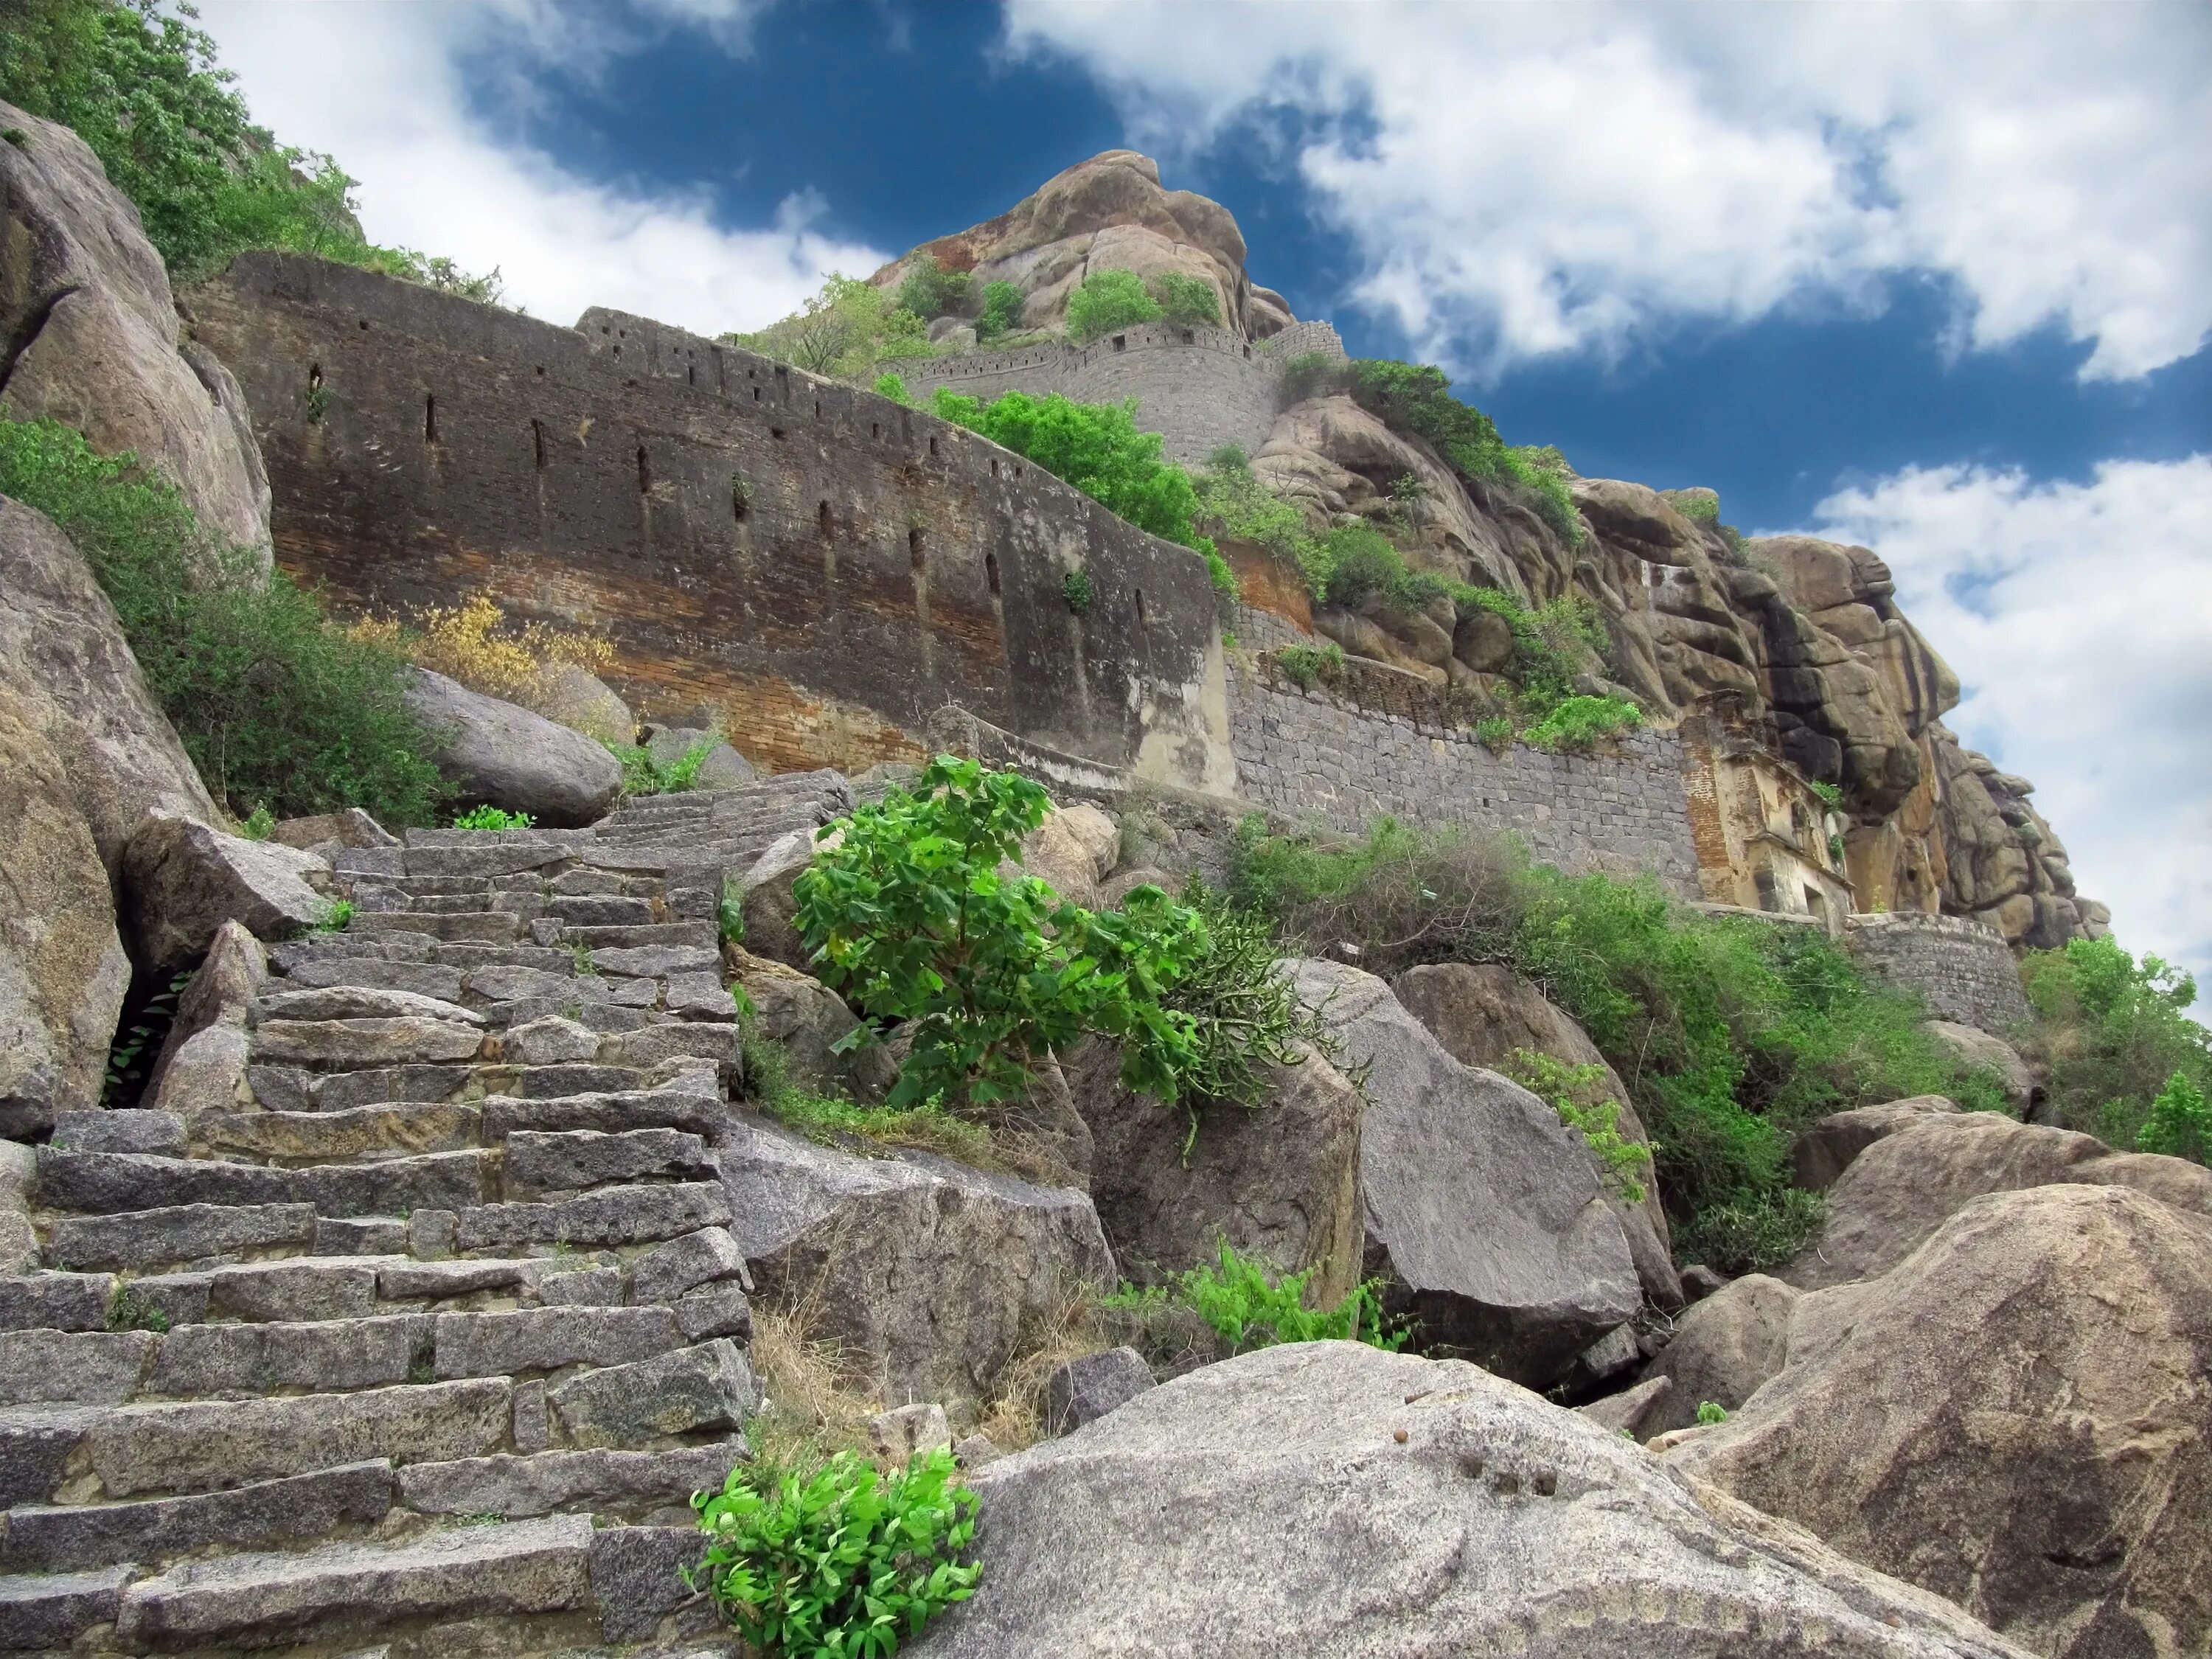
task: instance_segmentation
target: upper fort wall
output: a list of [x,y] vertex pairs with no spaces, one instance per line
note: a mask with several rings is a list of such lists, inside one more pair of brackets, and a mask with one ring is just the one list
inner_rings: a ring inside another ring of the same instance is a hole
[[[649,719],[721,715],[769,766],[849,765],[918,752],[928,715],[953,699],[1023,737],[1163,781],[1225,791],[1234,786],[1213,596],[1198,556],[1140,532],[1048,474],[972,433],[869,393],[643,319],[597,311],[571,330],[309,257],[250,254],[193,298],[195,329],[240,377],[271,476],[277,559],[347,613],[441,604],[489,588],[517,619],[539,618],[599,633],[615,647],[614,678]],[[1093,603],[1079,616],[1066,602],[1063,579],[1079,567],[1090,575]]]

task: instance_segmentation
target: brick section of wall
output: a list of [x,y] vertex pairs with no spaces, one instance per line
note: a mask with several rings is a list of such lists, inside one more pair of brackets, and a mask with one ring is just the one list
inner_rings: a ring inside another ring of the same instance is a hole
[[1316,638],[1276,614],[1240,601],[1234,607],[1234,622],[1231,624],[1240,647],[1248,651],[1266,651],[1285,646],[1315,646]]
[[1419,717],[1418,699],[1405,698],[1395,713],[1324,687],[1304,690],[1280,676],[1268,659],[1231,664],[1231,723],[1243,798],[1292,819],[1355,831],[1384,814],[1419,824],[1512,832],[1540,861],[1567,868],[1651,873],[1681,897],[1696,898],[1699,891],[1678,742],[1672,732],[1638,732],[1609,753],[1572,757],[1515,744],[1498,755],[1461,729]]
[[1933,1017],[2006,1036],[2032,1017],[2015,958],[1997,932],[1971,918],[1902,912],[1885,915],[1857,915],[1847,919],[1844,944],[1868,979],[1881,986],[1923,997]]

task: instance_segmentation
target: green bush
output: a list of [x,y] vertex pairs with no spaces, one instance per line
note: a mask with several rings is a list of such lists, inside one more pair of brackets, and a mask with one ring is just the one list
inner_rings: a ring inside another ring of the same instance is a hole
[[1638,1176],[1650,1165],[1649,1149],[1623,1136],[1617,1127],[1621,1102],[1601,1096],[1607,1067],[1598,1064],[1571,1066],[1552,1055],[1525,1048],[1516,1048],[1495,1069],[1551,1104],[1564,1125],[1577,1133],[1603,1165],[1608,1180],[1626,1203],[1641,1204],[1646,1194]]
[[976,1500],[972,1492],[957,1483],[952,1454],[940,1448],[918,1456],[904,1470],[884,1477],[851,1452],[840,1451],[813,1472],[761,1470],[742,1461],[732,1468],[720,1492],[701,1492],[693,1498],[707,1541],[703,1562],[686,1579],[703,1584],[723,1614],[766,1659],[881,1659],[919,1635],[931,1617],[974,1594],[982,1569],[963,1559],[973,1540]]
[[1818,1234],[1827,1213],[1824,1195],[1778,1186],[1741,1200],[1710,1206],[1676,1228],[1673,1240],[1674,1257],[1680,1262],[1703,1264],[1729,1276],[1770,1272],[1794,1259]]
[[1277,663],[1300,687],[1310,690],[1319,681],[1334,681],[1341,676],[1346,660],[1342,649],[1333,641],[1318,647],[1295,645],[1279,647],[1273,653]]
[[1212,284],[1202,279],[1180,273],[1168,272],[1155,277],[1150,289],[1158,302],[1164,320],[1180,326],[1203,325],[1219,326],[1221,320],[1218,295]]
[[1396,430],[1424,440],[1465,479],[1508,486],[1524,499],[1570,546],[1579,546],[1584,533],[1565,476],[1565,464],[1555,450],[1517,450],[1504,445],[1491,419],[1449,394],[1449,380],[1437,368],[1389,360],[1355,359],[1344,372],[1355,398]]
[[1062,583],[1063,598],[1071,611],[1079,616],[1088,613],[1094,601],[1094,589],[1087,571],[1079,568],[1065,574]]
[[1164,311],[1135,273],[1124,270],[1103,270],[1093,272],[1069,295],[1066,309],[1067,337],[1074,344],[1083,344],[1118,329],[1159,320]]
[[1841,811],[1845,804],[1842,788],[1832,783],[1815,781],[1809,783],[1808,787],[1831,811]]
[[2136,1151],[2186,1158],[2202,1164],[2212,1164],[2212,1105],[2185,1074],[2177,1071],[2154,1100],[2147,1119],[2135,1138]]
[[204,531],[172,487],[135,479],[133,456],[99,457],[76,431],[52,422],[0,422],[0,492],[48,515],[71,538],[110,599],[149,686],[211,791],[237,814],[260,806],[276,817],[302,817],[359,805],[387,824],[422,824],[432,821],[445,789],[427,756],[433,744],[403,701],[404,662],[397,653],[331,624],[314,599],[281,573],[259,584],[249,560]]
[[2046,1106],[2059,1124],[2100,1135],[2118,1147],[2132,1146],[2150,1120],[2155,1102],[2178,1073],[2199,1091],[2212,1091],[2212,1035],[2187,1015],[2197,997],[2192,976],[2153,955],[2136,959],[2110,939],[2071,940],[2062,951],[2031,953],[2022,963],[2024,985],[2039,1021],[2023,1042],[2047,1070]]
[[266,842],[272,835],[277,821],[265,805],[256,805],[252,811],[239,824],[238,834],[244,839]]
[[878,362],[939,356],[940,351],[927,337],[927,324],[921,316],[866,280],[832,272],[819,292],[805,301],[799,311],[752,333],[726,333],[720,337],[724,342],[787,361],[812,374],[858,380]]
[[1279,367],[1277,376],[1285,405],[1327,395],[1346,389],[1351,383],[1353,369],[1345,359],[1319,351],[1310,351],[1285,361]]
[[924,255],[905,276],[896,293],[896,306],[926,323],[954,312],[964,302],[971,282],[968,272],[947,270],[934,256]]
[[1317,596],[1326,593],[1331,571],[1321,539],[1310,533],[1302,511],[1273,495],[1255,475],[1242,450],[1226,445],[1210,456],[1206,467],[1194,478],[1194,522],[1212,536],[1255,543],[1297,568],[1309,591]]
[[482,805],[456,817],[452,820],[452,828],[457,830],[498,832],[527,830],[534,826],[534,817],[528,813],[511,811],[489,805]]
[[1711,525],[1717,525],[1719,507],[1717,498],[1710,499],[1704,496],[1681,496],[1672,499],[1672,504],[1677,512],[1693,521]]
[[623,768],[623,793],[633,797],[686,792],[696,787],[698,776],[706,759],[723,739],[717,734],[711,734],[689,748],[675,760],[664,764],[644,746],[621,744],[601,738],[601,743]]
[[982,291],[981,309],[975,325],[979,344],[994,342],[1014,329],[1019,319],[1024,299],[1019,289],[1010,281],[1000,280],[988,283]]
[[1728,1410],[1711,1400],[1700,1402],[1697,1409],[1696,1420],[1698,1425],[1710,1426],[1725,1422],[1729,1415]]
[[1613,738],[1641,724],[1641,711],[1633,704],[1616,697],[1577,696],[1562,700],[1522,732],[1522,739],[1533,746],[1573,753],[1587,753],[1602,740]]
[[189,283],[217,270],[241,249],[266,247],[313,253],[488,300],[498,297],[499,273],[471,277],[445,260],[368,243],[352,211],[350,180],[329,156],[283,147],[251,121],[245,104],[215,64],[213,44],[186,8],[166,15],[153,0],[14,0],[6,10],[4,53],[0,53],[0,99],[75,130],[99,157],[110,179],[137,207],[147,234],[178,283]]
[[892,371],[878,375],[872,385],[872,389],[877,394],[910,408],[917,406],[908,389],[902,376]]
[[1034,462],[1140,528],[1204,555],[1214,551],[1212,542],[1197,533],[1192,522],[1197,502],[1190,477],[1182,468],[1162,459],[1162,437],[1136,428],[1134,402],[1084,405],[1054,393],[1040,399],[1018,392],[1007,392],[988,404],[940,387],[933,396],[933,410],[942,417],[975,431]]
[[1237,1353],[1281,1344],[1348,1339],[1394,1352],[1403,1347],[1410,1333],[1383,1316],[1380,1279],[1364,1280],[1332,1309],[1310,1310],[1304,1304],[1304,1291],[1312,1271],[1273,1276],[1255,1261],[1242,1256],[1224,1240],[1219,1245],[1218,1265],[1203,1265],[1176,1276],[1170,1285],[1139,1290],[1127,1287],[1101,1299],[1105,1308],[1143,1314],[1152,1308],[1176,1306],[1190,1310]]

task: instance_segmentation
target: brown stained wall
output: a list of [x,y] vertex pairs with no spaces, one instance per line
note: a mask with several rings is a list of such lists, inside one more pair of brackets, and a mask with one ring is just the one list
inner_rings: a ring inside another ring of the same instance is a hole
[[[574,331],[308,257],[251,253],[191,297],[193,327],[240,379],[272,479],[278,561],[346,614],[447,604],[488,588],[517,622],[538,617],[603,632],[617,651],[612,678],[647,719],[726,713],[741,749],[773,767],[849,765],[915,752],[927,717],[951,700],[1031,740],[1195,787],[1233,779],[1213,602],[1202,560],[1132,527],[1057,480],[971,434],[872,395],[639,319],[594,311]],[[1089,571],[1095,601],[1080,618],[1065,603],[1062,578],[1079,565]]]

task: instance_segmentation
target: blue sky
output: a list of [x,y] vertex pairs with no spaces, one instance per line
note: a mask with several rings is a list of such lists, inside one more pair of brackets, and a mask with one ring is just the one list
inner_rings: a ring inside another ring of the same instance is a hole
[[359,178],[370,234],[505,271],[511,298],[556,321],[608,302],[709,331],[757,325],[790,309],[831,267],[860,273],[915,243],[998,214],[1064,166],[1121,144],[1157,156],[1166,182],[1222,201],[1245,230],[1254,277],[1337,325],[1355,352],[1438,360],[1513,441],[1556,443],[1584,474],[1713,487],[1745,530],[1808,529],[1875,545],[1895,568],[1908,608],[1969,686],[1954,728],[2037,781],[2086,890],[2113,902],[2123,938],[2212,970],[2212,11],[2199,4],[1488,5],[1034,0],[953,6],[897,0],[454,0],[453,4],[203,0],[204,19],[258,116],[288,140],[331,150]]

